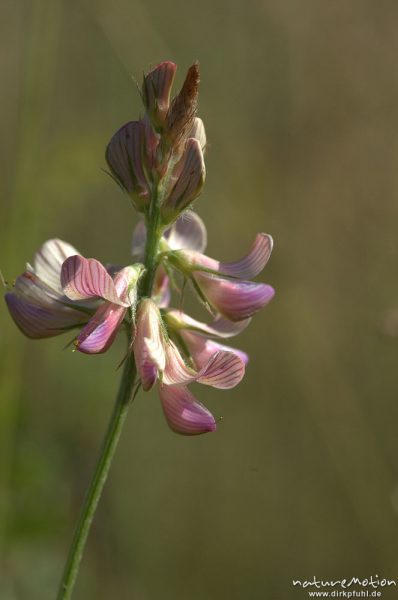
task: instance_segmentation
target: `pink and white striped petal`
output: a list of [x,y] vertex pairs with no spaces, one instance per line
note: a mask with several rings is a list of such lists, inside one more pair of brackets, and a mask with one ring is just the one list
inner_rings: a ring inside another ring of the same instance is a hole
[[159,387],[159,394],[165,417],[169,426],[174,432],[185,435],[196,435],[216,431],[216,423],[214,418],[210,411],[200,403],[196,399],[185,386],[175,386],[171,387],[163,385]]
[[184,329],[181,334],[194,361],[198,369],[201,369],[210,359],[214,354],[221,351],[226,352],[231,352],[238,356],[246,366],[250,358],[246,353],[239,349],[224,345],[209,339],[204,338],[202,335]]
[[63,262],[69,257],[80,253],[70,244],[59,239],[50,239],[44,243],[35,255],[32,270],[38,278],[39,278],[51,288],[59,294],[63,295],[60,279],[61,269]]
[[234,322],[219,315],[212,323],[208,324],[198,321],[182,311],[174,310],[170,310],[165,314],[165,318],[170,327],[179,330],[187,329],[207,337],[207,336],[226,339],[240,334],[251,322],[251,318],[244,319],[240,321]]
[[134,353],[137,370],[140,376],[142,386],[144,391],[151,389],[156,382],[159,373],[164,370],[166,360],[160,314],[158,308],[153,300],[146,298],[141,301],[138,307],[136,322],[136,332],[134,342]]
[[5,300],[10,313],[16,324],[23,334],[32,339],[37,339],[51,337],[55,336],[87,322],[89,316],[84,313],[56,302],[43,303],[39,305],[31,301],[26,297],[21,296],[16,293],[8,292],[5,296]]
[[267,284],[224,279],[215,276],[197,272],[194,276],[199,286],[209,302],[214,307],[216,311],[232,321],[239,321],[250,317],[266,305],[273,297],[275,293],[274,289]]
[[231,352],[215,352],[197,373],[186,365],[179,351],[173,342],[170,341],[167,345],[166,350],[166,366],[163,375],[163,383],[170,386],[174,385],[187,384],[196,381],[200,383],[221,389],[228,389],[234,387],[240,382],[244,375],[245,369],[245,364],[237,355]]
[[95,259],[87,259],[79,255],[69,257],[63,264],[61,272],[61,282],[65,295],[72,300],[80,300],[92,297],[100,297],[112,303],[127,307],[130,303],[121,301],[117,293],[113,280],[103,265]]
[[245,257],[236,262],[224,263],[211,258],[198,252],[182,250],[175,253],[173,259],[173,263],[178,265],[179,259],[183,268],[192,271],[209,270],[221,276],[225,276],[244,279],[251,279],[258,275],[263,269],[267,263],[271,254],[273,245],[272,237],[264,233],[260,233],[256,237],[251,249]]
[[97,354],[105,352],[111,345],[115,338],[126,313],[126,308],[119,305],[106,302],[99,307],[94,315],[80,333],[75,342],[76,349],[83,353],[92,354]]

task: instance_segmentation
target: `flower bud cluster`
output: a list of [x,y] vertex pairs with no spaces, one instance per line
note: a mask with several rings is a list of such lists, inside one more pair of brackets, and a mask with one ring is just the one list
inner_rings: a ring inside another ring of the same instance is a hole
[[[127,267],[104,266],[97,260],[83,257],[76,249],[61,240],[53,239],[46,242],[6,296],[9,311],[21,331],[30,338],[45,338],[78,328],[74,343],[76,350],[88,354],[97,354],[108,350],[121,328],[126,331],[130,342],[128,351],[133,356],[142,389],[147,392],[157,383],[164,414],[170,427],[178,433],[192,435],[216,430],[215,417],[190,393],[189,384],[195,382],[221,389],[230,389],[241,382],[249,357],[242,351],[224,344],[225,340],[236,335],[248,326],[253,315],[268,303],[274,295],[273,287],[252,280],[264,269],[272,250],[272,237],[259,232],[248,252],[242,259],[234,262],[220,262],[204,254],[207,243],[206,227],[201,218],[189,208],[202,190],[205,176],[204,153],[206,138],[202,121],[196,116],[199,78],[198,64],[192,66],[179,93],[171,100],[171,90],[176,70],[174,62],[163,62],[144,76],[142,96],[146,112],[142,119],[127,123],[116,132],[107,146],[106,159],[113,177],[130,196],[135,207],[143,216],[133,232],[133,263]],[[181,310],[183,294],[176,284],[176,275],[191,287],[212,316],[210,324],[198,321]],[[171,307],[173,289],[179,292],[178,309]]]
[[112,138],[106,150],[106,159],[112,175],[122,188],[129,194],[136,209],[146,215],[149,211],[154,197],[160,208],[162,223],[166,225],[172,223],[200,195],[205,179],[205,169],[203,154],[206,143],[205,133],[202,121],[196,117],[199,85],[199,68],[197,64],[191,66],[181,89],[175,97],[171,100],[171,91],[176,71],[176,65],[168,60],[160,64],[143,77],[142,97],[146,112],[142,119],[125,124]]

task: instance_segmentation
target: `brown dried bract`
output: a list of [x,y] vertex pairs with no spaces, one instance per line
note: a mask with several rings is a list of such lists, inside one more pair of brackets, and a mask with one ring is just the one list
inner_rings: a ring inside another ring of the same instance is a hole
[[191,128],[197,112],[197,108],[200,76],[199,73],[199,64],[195,63],[189,69],[185,80],[180,92],[176,95],[171,104],[167,117],[167,136],[172,146],[179,145],[184,139]]

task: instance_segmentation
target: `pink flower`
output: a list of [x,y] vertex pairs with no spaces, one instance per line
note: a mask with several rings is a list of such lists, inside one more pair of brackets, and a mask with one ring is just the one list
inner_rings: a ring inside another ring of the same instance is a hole
[[120,326],[124,319],[129,307],[135,307],[137,292],[137,282],[143,271],[143,266],[139,264],[127,267],[116,273],[113,279],[102,264],[94,259],[87,259],[79,255],[69,257],[63,264],[61,272],[61,285],[66,296],[73,301],[79,301],[94,298],[101,298],[106,301],[97,310],[93,316],[77,337],[75,343],[77,349],[82,352],[90,354],[105,352],[113,342]]
[[271,286],[261,283],[252,282],[240,278],[252,278],[262,271],[268,261],[273,245],[271,236],[263,233],[257,235],[253,244],[247,255],[239,261],[228,263],[223,263],[208,257],[196,251],[186,249],[173,251],[168,254],[168,261],[192,281],[199,295],[212,309],[233,321],[238,321],[250,317],[268,303],[274,295],[274,290]]
[[245,370],[245,362],[235,353],[220,348],[210,353],[200,366],[193,367],[188,364],[189,357],[184,358],[180,350],[172,339],[168,338],[159,309],[152,299],[145,298],[140,303],[137,309],[136,332],[134,342],[134,352],[137,369],[140,376],[142,386],[145,391],[150,390],[158,380],[160,398],[166,418],[172,429],[184,434],[202,433],[215,430],[215,421],[210,412],[199,403],[187,389],[187,385],[194,382],[200,383],[221,389],[228,389],[233,387],[241,381]]
[[92,299],[78,302],[71,302],[64,294],[60,281],[61,264],[70,256],[77,254],[77,250],[69,244],[59,239],[51,239],[44,243],[34,257],[33,266],[28,264],[25,272],[17,278],[12,291],[6,293],[5,298],[10,313],[19,328],[27,337],[36,339],[50,337],[63,333],[86,323],[97,307],[98,303]]

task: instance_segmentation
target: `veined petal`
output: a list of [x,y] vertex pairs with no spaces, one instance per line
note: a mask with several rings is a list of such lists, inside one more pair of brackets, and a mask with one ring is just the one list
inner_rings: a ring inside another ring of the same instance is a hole
[[189,138],[186,143],[183,156],[177,164],[174,171],[174,176],[176,182],[169,195],[162,205],[161,210],[162,217],[165,223],[169,223],[175,220],[181,212],[191,204],[197,197],[200,193],[204,183],[205,177],[205,167],[202,150],[199,141],[193,138]]
[[[164,232],[163,237],[167,242],[168,246],[171,250],[177,250],[181,249],[192,250],[199,252],[203,252],[207,244],[207,233],[205,225],[202,219],[193,211],[187,210],[179,217],[175,223]],[[142,260],[144,253],[147,232],[144,220],[143,219],[138,222],[134,230],[132,241],[132,253],[138,260]]]
[[229,338],[239,334],[248,326],[251,321],[251,318],[244,319],[240,321],[234,322],[219,315],[212,323],[208,324],[198,321],[182,311],[174,310],[169,310],[165,315],[165,319],[169,326],[172,328],[184,330],[184,329],[191,330],[206,337],[209,336],[219,338]]
[[273,288],[266,284],[243,281],[230,280],[198,272],[194,275],[197,282],[210,304],[220,313],[227,318],[233,321],[238,321],[250,317],[268,303],[273,297],[275,292]]
[[244,258],[239,261],[227,263],[221,262],[195,251],[184,250],[176,251],[171,258],[173,263],[177,266],[180,264],[183,269],[192,272],[203,270],[213,271],[214,273],[219,275],[237,278],[250,279],[259,274],[263,269],[268,261],[272,250],[273,242],[272,237],[267,234],[261,233],[256,236],[256,238],[249,252]]
[[267,263],[271,254],[273,246],[273,240],[270,235],[263,233],[258,233],[253,244],[247,255],[239,261],[227,263],[219,262],[219,272],[227,275],[244,279],[251,279],[258,275],[263,269]]
[[100,306],[94,315],[80,333],[76,340],[76,349],[84,353],[91,354],[104,353],[110,346],[114,340],[126,313],[126,308],[119,305],[106,302]]
[[30,301],[26,298],[18,295],[17,293],[10,292],[5,295],[5,299],[10,313],[17,326],[27,337],[35,339],[50,337],[55,336],[64,332],[87,321],[89,317],[85,314],[79,311],[61,304],[52,303],[39,305]]
[[70,244],[59,239],[50,239],[44,243],[35,255],[33,265],[32,271],[46,284],[60,295],[63,295],[63,292],[60,280],[61,269],[63,262],[69,257],[80,253]]
[[121,187],[134,196],[137,209],[141,210],[146,206],[149,193],[148,184],[145,175],[143,165],[143,156],[145,129],[144,124],[140,121],[133,121],[127,123],[116,132],[111,139],[107,147],[105,157],[113,175],[119,183]]
[[159,64],[144,77],[142,92],[144,104],[156,127],[161,127],[165,122],[170,103],[170,94],[177,67],[172,61],[165,61]]
[[148,391],[155,383],[158,377],[158,373],[164,371],[166,358],[165,355],[163,335],[161,327],[161,319],[159,310],[153,300],[147,298],[142,300],[138,306],[136,324],[136,333],[134,343],[134,353],[137,369],[141,379],[141,383],[144,391]]
[[171,341],[167,344],[166,351],[166,366],[163,376],[163,383],[168,386],[177,385],[196,381],[200,383],[222,389],[228,389],[233,387],[239,383],[244,375],[245,369],[245,365],[241,359],[235,354],[231,352],[217,352],[211,356],[205,365],[197,372],[185,365],[185,363],[176,346]]
[[215,353],[222,351],[227,352],[231,352],[238,356],[246,366],[249,360],[249,356],[246,353],[239,349],[224,345],[209,339],[204,338],[202,335],[184,329],[181,334],[194,361],[198,369],[201,369]]
[[61,282],[65,295],[72,300],[79,300],[91,297],[101,297],[112,303],[127,307],[130,303],[121,301],[117,293],[113,280],[103,265],[95,259],[87,259],[78,255],[70,257],[63,263],[61,273]]
[[168,424],[171,429],[177,433],[185,435],[196,435],[214,431],[216,430],[216,424],[213,416],[208,409],[198,402],[185,386],[175,386],[171,387],[163,385],[159,387],[159,394],[163,410]]
[[207,244],[207,233],[205,225],[202,219],[194,212],[189,210],[183,213],[175,223],[165,232],[164,236],[168,243],[170,250],[177,250],[182,249],[193,250],[199,252],[203,252]]

